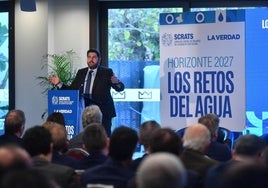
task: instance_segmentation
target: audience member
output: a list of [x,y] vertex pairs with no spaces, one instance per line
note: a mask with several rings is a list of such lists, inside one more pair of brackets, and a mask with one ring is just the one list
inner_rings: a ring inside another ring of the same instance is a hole
[[[101,123],[102,121],[102,113],[100,109],[97,105],[90,105],[83,110],[82,115],[82,125],[84,130],[89,124],[94,123]],[[83,131],[71,139],[70,140],[68,148],[82,148],[83,143],[82,139]]]
[[161,152],[166,152],[174,154],[177,156],[179,156],[182,152],[183,148],[181,139],[179,135],[171,129],[169,128],[160,128],[162,129],[155,130],[152,134],[149,144],[149,149],[150,153]]
[[156,152],[158,153],[151,154],[142,161],[137,171],[137,188],[182,188],[184,187],[186,183],[187,175],[186,171],[182,163],[178,157],[170,153],[162,152]]
[[[178,157],[180,156],[183,150],[182,141],[180,136],[170,128],[162,128],[157,130],[156,130],[152,133],[149,146],[150,153],[163,152],[165,152],[173,154],[177,156]],[[187,188],[199,188],[200,184],[200,175],[196,172],[191,170],[187,170],[187,174],[188,180],[184,187]]]
[[143,145],[144,151],[144,155],[136,159],[132,162],[132,166],[134,170],[136,170],[141,161],[148,155],[149,151],[149,143],[151,135],[154,131],[160,128],[161,128],[159,123],[158,123],[154,120],[150,120],[142,123],[139,130],[139,145],[140,143],[142,147]]
[[184,165],[185,165],[186,169],[195,171],[196,172],[201,176],[201,184],[203,184],[204,177],[205,177],[207,172],[210,168],[218,163],[217,161],[210,158],[205,155],[206,152],[208,147],[209,147],[210,141],[211,136],[209,130],[204,125],[200,124],[193,124],[186,128],[183,138],[183,145],[184,149],[181,155],[180,156]]
[[44,175],[37,170],[29,168],[30,169],[21,169],[13,170],[6,174],[4,176],[1,182],[0,183],[0,187],[3,188],[49,188],[56,188],[56,185],[52,182]]
[[126,188],[128,180],[134,177],[134,171],[129,167],[132,161],[132,156],[135,150],[137,144],[138,138],[136,131],[128,127],[120,126],[115,129],[112,134],[110,139],[109,152],[109,158],[104,163],[100,165],[86,170],[82,176],[82,184],[85,188],[87,184],[100,184],[111,185],[115,188]]
[[223,174],[231,167],[237,164],[242,163],[249,163],[262,164],[263,166],[263,161],[262,154],[266,146],[265,142],[262,138],[255,135],[245,135],[241,136],[236,140],[235,144],[234,149],[232,152],[232,160],[219,164],[208,171],[205,183],[205,188],[218,188],[219,186],[219,182],[222,178],[222,174]]
[[33,164],[33,168],[38,170],[42,173],[48,176],[48,178],[55,181],[60,187],[65,188],[76,188],[79,186],[77,177],[73,168],[67,166],[51,163],[53,146],[51,135],[49,131],[45,127],[41,126],[34,126],[26,131],[23,137],[23,144],[26,149],[29,153],[31,155]]
[[13,144],[17,144],[21,146],[22,142],[21,136],[22,136],[24,129],[25,125],[25,121],[26,121],[24,112],[22,110],[16,109],[17,110],[12,110],[8,112],[5,118],[4,123],[4,135],[1,135],[0,138],[0,146],[3,145],[12,143]]
[[225,173],[223,174],[219,184],[219,188],[267,188],[268,186],[268,182],[266,178],[268,177],[268,171],[262,166],[255,163],[240,163],[235,165],[234,165],[227,169]]
[[15,145],[11,144],[13,145],[9,145],[1,146],[0,149],[0,179],[8,170],[13,169],[20,169],[27,168],[31,166],[31,158],[26,150],[21,147],[22,146]]
[[48,129],[51,135],[52,139],[53,146],[52,163],[69,166],[75,169],[77,168],[78,159],[77,161],[75,158],[65,155],[64,153],[66,150],[68,146],[67,133],[65,127],[58,123],[49,121],[43,124],[44,127]]
[[12,144],[10,145],[6,144],[8,145],[1,146],[0,149],[0,187],[2,188],[2,182],[8,174],[14,171],[22,170],[23,169],[27,169],[31,167],[31,158],[26,150],[24,149],[20,146]]
[[206,153],[209,157],[218,161],[227,161],[231,159],[231,151],[227,145],[219,142],[217,141],[218,135],[218,131],[220,119],[214,114],[206,114],[198,119],[198,123],[200,123],[206,126],[210,132],[211,136],[211,142]]
[[90,126],[87,126],[84,131],[82,139],[83,139],[83,147],[90,155],[85,157],[78,161],[78,169],[87,169],[102,164],[107,160],[108,156],[109,138],[108,138],[105,130],[101,123],[91,123]]
[[64,128],[66,124],[65,123],[65,119],[63,114],[59,112],[53,112],[47,117],[46,121],[55,122],[59,124],[64,126]]

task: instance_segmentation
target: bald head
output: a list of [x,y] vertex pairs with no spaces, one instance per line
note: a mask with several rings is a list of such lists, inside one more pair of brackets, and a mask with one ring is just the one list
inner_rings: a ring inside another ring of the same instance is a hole
[[187,127],[183,137],[183,146],[186,148],[191,149],[202,152],[205,152],[206,149],[210,143],[210,140],[211,136],[209,131],[207,127],[202,124],[198,123],[197,124],[189,125],[191,126]]

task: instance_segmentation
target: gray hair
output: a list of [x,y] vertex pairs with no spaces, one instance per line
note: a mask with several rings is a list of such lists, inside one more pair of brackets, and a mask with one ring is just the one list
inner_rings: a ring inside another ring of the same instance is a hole
[[83,128],[87,127],[89,124],[94,123],[102,123],[102,113],[100,109],[97,105],[91,105],[87,107],[83,110],[82,117],[82,122]]
[[186,171],[179,157],[175,156],[174,154],[162,152],[158,152],[149,155],[143,160],[137,171],[137,182],[138,188],[181,188],[185,186],[186,185],[187,177]]
[[186,148],[191,149],[202,152],[204,151],[210,142],[211,136],[210,132],[207,127],[202,124],[198,123],[196,124],[191,125],[188,127],[187,128],[183,137],[183,147]]

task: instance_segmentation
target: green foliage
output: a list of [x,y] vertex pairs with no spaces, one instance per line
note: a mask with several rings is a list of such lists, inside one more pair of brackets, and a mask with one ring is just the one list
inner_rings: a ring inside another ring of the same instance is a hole
[[108,28],[108,40],[109,56],[109,60],[159,60],[160,57],[159,52],[159,13],[181,12],[183,10],[180,8],[151,8],[149,9],[109,9]]
[[36,79],[39,80],[39,85],[44,88],[43,94],[46,94],[48,90],[52,89],[55,87],[49,81],[49,77],[54,75],[58,75],[61,81],[65,84],[69,85],[74,79],[76,74],[76,70],[73,69],[73,59],[77,57],[75,52],[72,49],[61,54],[48,54],[44,56],[43,55],[43,60],[42,64],[41,69],[47,69],[48,71],[47,75],[41,76],[37,76]]

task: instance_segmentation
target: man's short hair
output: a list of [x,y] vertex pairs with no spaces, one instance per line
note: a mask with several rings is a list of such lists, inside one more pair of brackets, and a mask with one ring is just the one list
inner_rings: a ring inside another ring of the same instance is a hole
[[178,156],[175,156],[174,154],[162,152],[157,152],[159,153],[154,153],[147,156],[142,162],[138,168],[137,173],[137,184],[139,188],[181,188],[185,186],[186,185],[187,177],[186,171],[181,161]]
[[101,56],[99,50],[95,49],[96,48],[92,48],[87,51],[87,55],[90,53],[96,53],[99,59]]
[[65,126],[65,119],[63,114],[59,112],[54,112],[50,114],[49,113],[49,117],[48,115],[46,122],[47,121],[55,122],[61,125]]
[[17,110],[12,110],[8,112],[5,118],[4,124],[5,130],[5,134],[13,134],[18,132],[21,127],[25,125],[25,121],[26,121],[24,112],[22,110],[16,109]]
[[107,134],[104,128],[101,123],[91,123],[90,125],[85,128],[83,134],[82,139],[87,151],[90,153],[92,152],[96,152],[100,151],[106,147]]
[[199,123],[197,124],[193,124],[186,128],[183,138],[183,145],[185,148],[192,149],[198,151],[204,151],[210,142],[210,138],[211,138],[210,132],[205,125]]
[[89,124],[94,123],[101,123],[102,121],[102,113],[100,109],[97,105],[91,105],[87,107],[83,110],[82,115],[82,122],[83,128],[87,127]]
[[217,115],[213,114],[207,114],[203,116],[198,119],[198,123],[200,123],[206,126],[209,130],[211,134],[211,137],[215,137],[218,129],[220,120]]
[[121,127],[117,127],[113,132],[110,138],[109,154],[111,158],[117,161],[121,161],[126,160],[130,158],[132,158],[132,156],[135,150],[137,144],[138,138],[138,136],[136,131],[128,127],[124,126],[119,126]]
[[243,135],[238,138],[235,143],[234,148],[235,153],[240,155],[249,156],[254,156],[259,154],[263,151],[266,146],[266,143],[264,139],[256,135],[250,134],[248,135]]
[[142,123],[139,130],[139,134],[140,142],[144,147],[144,148],[148,148],[149,146],[150,137],[153,131],[157,129],[161,128],[159,123],[154,120],[148,120],[150,121],[146,121]]
[[67,135],[66,128],[60,124],[55,122],[48,121],[44,123],[43,126],[48,129],[51,135],[52,140],[53,144],[53,149],[56,151],[60,151],[64,149],[65,149],[67,140]]
[[36,126],[29,128],[25,133],[23,137],[23,144],[25,148],[29,153],[32,157],[40,154],[44,154],[45,155],[51,152],[51,148],[50,148],[52,141],[51,135],[49,131],[49,130],[42,126],[36,125]]
[[159,152],[168,152],[176,155],[180,155],[183,149],[182,146],[182,142],[180,137],[176,132],[169,128],[162,128],[154,131],[151,136],[150,143],[150,148],[152,153]]

